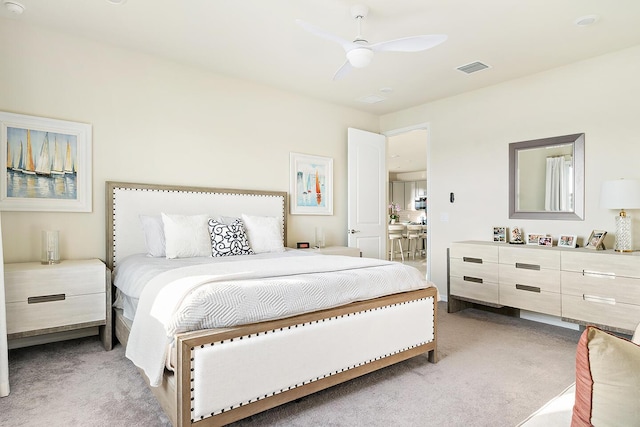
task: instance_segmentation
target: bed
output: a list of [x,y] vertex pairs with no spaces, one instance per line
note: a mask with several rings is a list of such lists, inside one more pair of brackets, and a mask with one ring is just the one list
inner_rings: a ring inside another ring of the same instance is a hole
[[[422,279],[415,280],[415,269],[387,261],[328,255],[313,255],[293,250],[268,250],[272,241],[258,241],[265,220],[272,235],[276,227],[280,248],[286,242],[287,192],[275,192],[106,182],[107,227],[107,263],[118,286],[131,276],[139,280],[134,287],[151,277],[138,295],[127,295],[119,288],[115,289],[120,301],[114,312],[115,334],[141,372],[174,426],[199,426],[224,425],[426,352],[429,361],[436,363],[437,289]],[[233,228],[235,218],[243,218],[249,242],[264,249],[257,254],[225,257],[174,256],[173,234],[166,234],[166,256],[150,257],[148,229],[141,226],[141,219],[162,216],[163,220],[185,217],[193,218],[204,213],[216,219],[209,222],[209,237],[215,237],[213,225]],[[233,315],[204,320],[193,318],[201,307],[214,307],[215,313],[228,313],[227,300],[250,301],[256,294],[264,298],[249,309],[236,309]],[[339,297],[332,294],[338,283],[342,286],[347,282],[350,291]],[[295,294],[276,301],[281,296],[282,288]],[[138,265],[131,273],[125,273],[127,264]],[[314,301],[328,301],[328,305],[317,308]],[[184,293],[177,297],[168,292],[173,290]],[[159,328],[161,318],[168,321]]]

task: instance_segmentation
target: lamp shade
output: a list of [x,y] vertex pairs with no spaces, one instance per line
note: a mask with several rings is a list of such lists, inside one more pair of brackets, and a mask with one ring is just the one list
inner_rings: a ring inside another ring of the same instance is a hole
[[600,204],[602,208],[613,209],[640,209],[640,181],[634,180],[619,179],[617,180],[611,180],[603,182],[601,190]]

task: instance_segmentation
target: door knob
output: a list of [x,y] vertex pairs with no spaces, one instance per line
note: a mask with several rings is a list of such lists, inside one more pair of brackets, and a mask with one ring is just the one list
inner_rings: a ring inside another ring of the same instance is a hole
[[348,229],[348,234],[353,234],[358,233],[361,231],[359,230],[350,229],[349,231]]

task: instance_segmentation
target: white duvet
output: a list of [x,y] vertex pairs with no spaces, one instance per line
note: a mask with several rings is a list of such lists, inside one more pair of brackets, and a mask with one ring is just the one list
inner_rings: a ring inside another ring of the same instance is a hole
[[221,262],[181,267],[159,273],[149,280],[142,290],[125,355],[146,373],[152,386],[160,386],[168,349],[176,333],[202,329],[224,327],[282,318],[400,292],[424,288],[430,286],[417,269],[398,263],[365,258],[321,255],[289,256],[270,259],[245,256],[242,262]]

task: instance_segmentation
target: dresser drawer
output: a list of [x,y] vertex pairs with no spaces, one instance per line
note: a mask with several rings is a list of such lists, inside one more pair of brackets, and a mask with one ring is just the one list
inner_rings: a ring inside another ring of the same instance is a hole
[[498,264],[492,263],[482,263],[472,262],[462,259],[450,259],[450,276],[455,277],[463,278],[466,276],[481,279],[485,282],[489,282],[498,283]]
[[500,264],[499,269],[500,285],[506,285],[514,287],[517,285],[522,285],[539,288],[544,291],[560,293],[561,289],[560,281],[561,275],[559,270],[552,270],[542,269],[538,270],[526,268],[521,268],[514,265],[508,265]]
[[632,254],[608,253],[599,252],[571,251],[562,252],[562,270],[578,272],[588,272],[594,274],[599,274],[628,277],[640,278],[640,256]]
[[490,282],[480,282],[467,278],[467,280],[460,277],[450,277],[450,295],[469,298],[475,300],[498,304],[498,284]]
[[562,317],[575,320],[622,329],[631,332],[635,330],[640,318],[640,306],[616,302],[614,303],[610,300],[562,294]]
[[9,264],[5,265],[5,297],[7,302],[26,302],[29,297],[54,294],[81,295],[96,293],[100,293],[104,296],[106,281],[106,268],[100,260],[71,261],[66,260],[56,265],[43,265],[39,263]]
[[450,250],[450,258],[461,259],[467,258],[468,261],[474,261],[484,263],[498,263],[498,247],[493,245],[489,245],[466,243],[452,243]]
[[561,252],[542,247],[538,248],[510,247],[501,247],[499,250],[499,254],[500,264],[514,265],[519,264],[542,269],[549,269],[560,270],[561,260]]
[[[561,276],[562,284],[562,293],[570,295],[577,296],[581,298],[585,295],[603,298],[617,302],[625,303],[640,306],[640,280],[632,278],[609,275],[585,274],[574,272],[563,271]],[[639,318],[635,321],[640,322]]]
[[[105,299],[105,292],[95,294],[76,296],[49,296],[49,300],[46,298],[32,299],[32,304],[26,301],[6,303],[7,314],[7,333],[11,334],[29,331],[33,331],[89,322],[102,322],[103,325],[106,320]],[[59,300],[55,298],[65,298]]]
[[561,294],[544,291],[537,291],[531,288],[513,285],[505,285],[501,283],[499,289],[499,303],[502,305],[513,307],[556,316],[561,316]]

